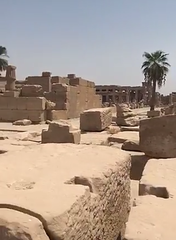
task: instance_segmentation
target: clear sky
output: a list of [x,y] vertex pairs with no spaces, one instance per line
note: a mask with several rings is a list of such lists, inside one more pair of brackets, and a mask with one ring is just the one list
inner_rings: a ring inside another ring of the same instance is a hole
[[0,38],[0,45],[5,46],[10,57],[9,63],[17,66],[17,77],[19,81],[30,75],[40,75],[42,71],[51,71],[53,75],[65,76],[68,73],[73,73],[86,79],[92,80],[99,84],[136,85],[140,85],[143,78],[141,73],[142,55],[144,51],[149,51],[162,50],[169,54],[169,61],[172,66],[166,86],[161,89],[161,92],[168,93],[176,90],[176,0],[66,0],[0,0],[1,11],[0,18],[1,25]]

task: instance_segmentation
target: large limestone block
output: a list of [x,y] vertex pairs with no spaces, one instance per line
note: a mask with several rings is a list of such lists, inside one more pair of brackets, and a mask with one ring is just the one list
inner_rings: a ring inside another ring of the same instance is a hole
[[176,190],[175,186],[176,178],[176,158],[171,158],[173,159],[150,159],[147,163],[144,169],[142,177],[140,181],[139,188],[139,194],[142,195],[154,195],[158,197],[169,198],[176,197]]
[[139,131],[140,139],[140,149],[147,155],[151,157],[158,158],[167,158],[176,157],[176,116],[174,115],[168,115],[164,116],[154,118],[148,119],[147,119],[140,121],[140,133]]
[[45,130],[45,128],[42,132],[42,143],[73,143],[78,144],[80,143],[81,135],[80,130],[76,130],[71,127],[71,125],[65,122],[51,122],[49,125],[48,130]]
[[123,239],[126,223],[128,219],[130,207],[130,170],[131,162],[130,155],[120,150],[104,146],[65,144],[52,144],[42,145],[42,144],[27,148],[25,151],[17,151],[12,153],[8,153],[1,156],[1,166],[0,170],[1,180],[0,189],[1,193],[0,202],[0,206],[20,211],[38,218],[43,223],[46,232],[50,239],[55,240],[65,240],[72,239],[76,240],[95,239],[108,240],[117,239],[120,233]]
[[23,85],[21,91],[21,96],[24,97],[38,97],[42,96],[43,92],[42,86],[40,85]]
[[158,198],[154,196],[143,196],[137,198],[135,204],[130,213],[129,221],[128,222],[125,236],[125,240],[161,240],[176,239],[176,224],[175,219],[176,213],[176,209],[175,207],[176,203],[175,199],[169,199],[167,200],[162,198]]
[[83,112],[80,116],[80,129],[83,131],[101,131],[105,129],[107,127],[111,125],[112,119],[112,112],[111,108],[96,108],[94,109],[90,109]]
[[3,240],[29,240],[27,239],[34,240],[50,240],[45,231],[42,222],[41,222],[36,218],[30,215],[22,213],[23,212],[13,210],[11,209],[1,208],[0,211],[0,239]]

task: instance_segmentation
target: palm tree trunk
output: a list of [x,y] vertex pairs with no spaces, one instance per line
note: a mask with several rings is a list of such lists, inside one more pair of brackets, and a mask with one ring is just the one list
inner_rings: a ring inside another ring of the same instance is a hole
[[155,109],[156,95],[156,80],[153,80],[152,94],[151,102],[150,107],[150,111],[151,111]]

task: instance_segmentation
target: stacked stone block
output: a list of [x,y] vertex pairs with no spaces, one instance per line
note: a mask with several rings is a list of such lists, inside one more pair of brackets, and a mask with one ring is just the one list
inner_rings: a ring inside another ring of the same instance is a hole
[[15,121],[22,119],[29,119],[34,123],[38,123],[46,120],[46,109],[45,111],[46,99],[43,97],[15,97],[8,97],[0,96],[0,121],[12,122]]

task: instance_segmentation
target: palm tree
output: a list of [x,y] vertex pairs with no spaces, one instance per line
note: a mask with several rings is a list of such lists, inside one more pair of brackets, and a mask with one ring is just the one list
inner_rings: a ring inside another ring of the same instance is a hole
[[161,88],[165,83],[167,75],[169,71],[170,64],[168,62],[168,57],[167,59],[168,54],[160,50],[152,53],[144,52],[143,57],[144,57],[144,61],[141,68],[144,75],[144,77],[145,81],[152,85],[152,95],[150,105],[150,110],[154,110],[156,101],[156,87],[158,84],[158,88]]
[[4,71],[8,65],[8,61],[4,58],[6,58],[8,57],[7,53],[7,49],[4,47],[0,46],[0,72]]

